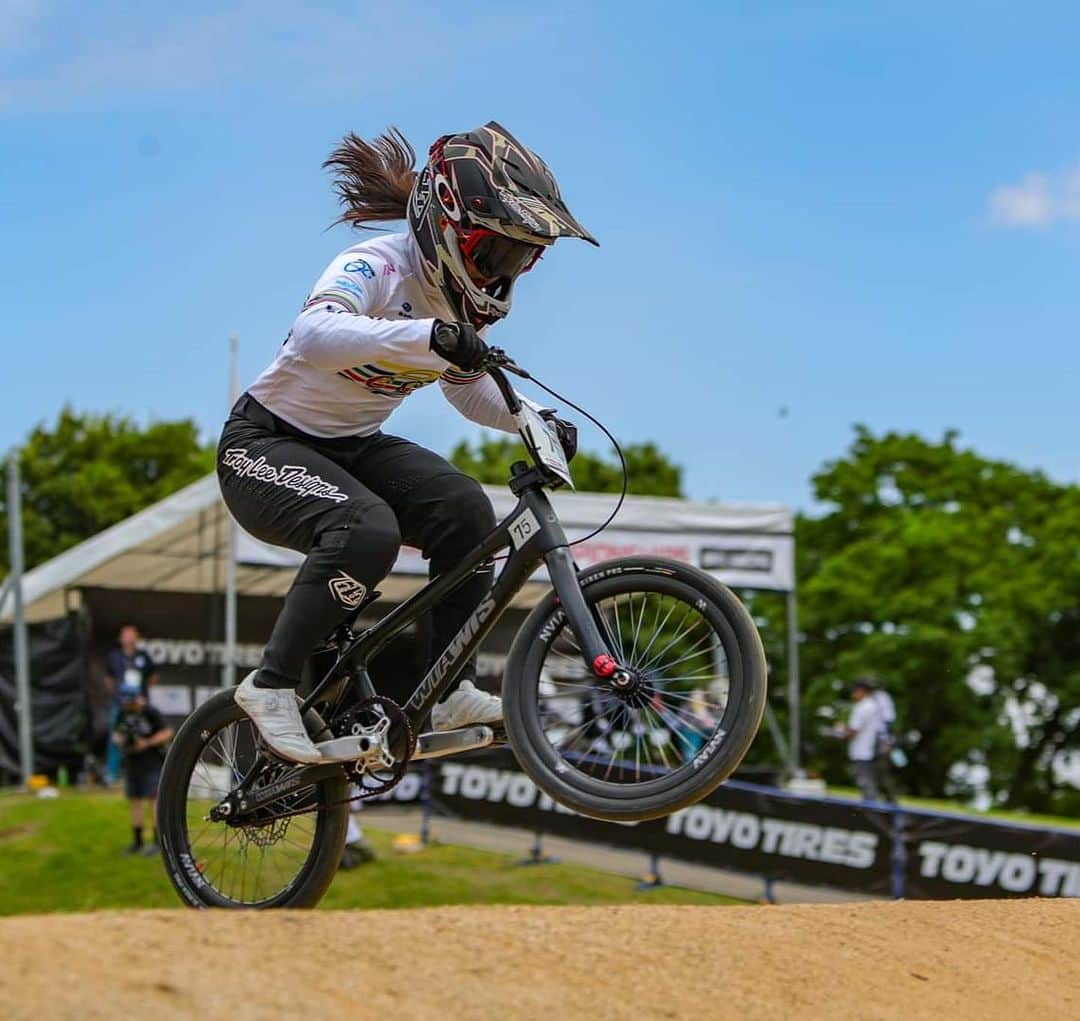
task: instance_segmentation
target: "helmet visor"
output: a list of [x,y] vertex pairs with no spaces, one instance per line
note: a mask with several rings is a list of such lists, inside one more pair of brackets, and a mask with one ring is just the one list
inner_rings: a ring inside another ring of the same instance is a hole
[[480,276],[486,279],[512,278],[532,268],[543,251],[543,246],[533,245],[481,228],[462,232],[460,248],[462,253],[474,265]]

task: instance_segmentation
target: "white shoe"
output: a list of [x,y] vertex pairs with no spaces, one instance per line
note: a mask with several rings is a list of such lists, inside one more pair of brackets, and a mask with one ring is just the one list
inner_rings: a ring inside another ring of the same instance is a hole
[[251,720],[268,746],[277,756],[288,761],[303,763],[315,763],[321,761],[320,752],[311,740],[303,726],[294,689],[257,688],[253,682],[257,672],[251,671],[235,691],[234,697],[236,704],[241,707]]
[[495,724],[503,722],[502,699],[476,688],[472,681],[466,680],[442,702],[436,704],[431,713],[431,723],[434,731],[444,731],[457,729],[472,724]]

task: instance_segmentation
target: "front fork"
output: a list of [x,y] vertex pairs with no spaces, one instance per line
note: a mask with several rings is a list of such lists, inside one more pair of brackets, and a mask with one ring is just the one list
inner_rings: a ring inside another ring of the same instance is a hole
[[615,648],[609,649],[598,624],[598,612],[590,608],[585,599],[578,578],[576,566],[568,548],[564,546],[549,551],[544,558],[557,599],[579,644],[586,667],[592,675],[604,680],[618,690],[630,682],[630,675],[624,664],[618,662]]

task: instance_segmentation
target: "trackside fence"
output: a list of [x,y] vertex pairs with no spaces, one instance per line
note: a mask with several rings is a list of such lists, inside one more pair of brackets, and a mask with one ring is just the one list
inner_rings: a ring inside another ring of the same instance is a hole
[[525,775],[508,752],[463,759],[422,763],[385,800],[421,803],[423,833],[434,813],[640,851],[650,856],[652,872],[657,873],[660,858],[691,862],[758,876],[764,881],[766,898],[774,882],[783,881],[897,898],[1080,897],[1080,831],[998,823],[980,818],[823,797],[809,797],[751,783],[730,780],[702,802],[660,820],[636,824],[612,824],[584,818],[556,804]]

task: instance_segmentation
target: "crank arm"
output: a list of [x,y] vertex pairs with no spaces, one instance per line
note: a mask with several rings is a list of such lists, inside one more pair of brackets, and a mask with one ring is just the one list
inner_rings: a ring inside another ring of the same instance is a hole
[[441,757],[487,747],[495,742],[495,734],[490,726],[478,725],[450,731],[425,733],[419,736],[416,750],[412,756],[413,760]]

